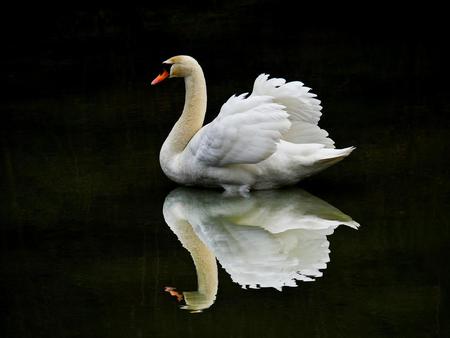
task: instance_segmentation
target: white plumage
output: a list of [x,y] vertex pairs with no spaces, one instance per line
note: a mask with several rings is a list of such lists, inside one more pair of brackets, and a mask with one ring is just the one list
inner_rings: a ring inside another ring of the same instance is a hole
[[290,127],[289,114],[284,110],[284,106],[273,102],[273,96],[253,96],[246,99],[244,94],[239,96],[233,96],[223,105],[219,114],[215,120],[201,129],[188,144],[188,148],[193,159],[209,166],[220,167],[231,164],[256,164],[266,159],[275,152],[282,136]]
[[206,108],[206,86],[201,66],[190,56],[175,56],[164,63],[172,64],[170,75],[174,77],[184,77],[186,85],[186,101],[182,115],[172,130],[161,150],[160,161],[164,172],[174,181],[188,185],[221,186],[229,190],[267,189],[295,183],[304,178],[324,169],[348,156],[354,148],[335,149],[333,140],[328,137],[328,133],[317,125],[321,116],[321,102],[299,81],[290,82],[264,74],[257,77],[251,94],[234,95],[224,103],[217,117],[210,123],[202,127]]
[[226,196],[219,192],[186,188],[177,188],[166,197],[163,208],[164,218],[171,229],[190,253],[194,262],[198,280],[198,291],[183,292],[187,310],[200,310],[211,306],[215,299],[218,286],[216,258],[233,280],[244,288],[270,287],[280,290],[286,286],[297,286],[296,281],[311,281],[321,276],[329,261],[329,242],[327,238],[341,224],[356,229],[360,225],[348,216],[324,201],[300,189],[257,191],[246,198],[239,196]]

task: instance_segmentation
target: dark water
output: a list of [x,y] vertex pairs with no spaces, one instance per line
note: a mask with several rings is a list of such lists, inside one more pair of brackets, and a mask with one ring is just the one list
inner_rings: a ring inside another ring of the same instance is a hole
[[[25,27],[10,19],[14,33],[5,40],[10,52],[1,68],[7,83],[6,97],[1,104],[1,133],[0,324],[2,337],[166,337],[178,336],[237,337],[449,337],[449,281],[448,256],[450,235],[449,182],[448,89],[445,73],[446,54],[440,42],[441,29],[436,23],[422,30],[389,22],[379,30],[309,26],[287,16],[283,26],[269,20],[273,14],[267,1],[260,5],[251,1],[236,6],[125,11],[60,12],[21,17]],[[241,211],[218,192],[196,190],[185,193],[163,176],[158,163],[159,149],[184,102],[183,84],[174,80],[153,89],[147,84],[159,70],[159,61],[182,52],[194,55],[204,66],[209,88],[209,121],[232,93],[248,91],[259,72],[305,81],[323,100],[324,115],[320,123],[340,147],[355,145],[358,149],[345,161],[287,191],[275,192],[267,198],[255,195],[236,204],[266,214],[272,227],[278,227],[287,216],[301,222],[303,206],[318,219],[345,221],[340,211],[361,224],[359,231],[343,225],[318,242],[329,242],[329,261],[314,282],[297,281],[297,287],[243,289],[235,269],[244,254],[257,265],[240,265],[244,271],[270,271],[316,250],[310,235],[281,231],[285,239],[275,241],[283,249],[288,241],[297,238],[299,252],[259,259],[274,241],[265,227],[244,228]],[[178,194],[193,224],[186,230],[193,242],[201,229],[217,240],[208,247],[218,258],[217,269],[197,270],[188,247],[166,222],[162,211],[167,197]],[[178,292],[197,290],[197,271],[208,276],[210,290],[207,310],[197,314],[182,309],[164,288],[174,286]],[[206,223],[191,215],[207,214]],[[281,209],[290,203],[294,210]],[[218,218],[216,207],[225,213]],[[225,254],[223,248],[236,248]]]

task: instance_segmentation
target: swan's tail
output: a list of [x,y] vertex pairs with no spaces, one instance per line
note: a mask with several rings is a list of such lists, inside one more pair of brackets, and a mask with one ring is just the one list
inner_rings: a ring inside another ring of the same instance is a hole
[[291,142],[287,142],[282,140],[279,145],[281,151],[289,156],[292,156],[302,161],[304,165],[312,165],[316,163],[330,163],[332,164],[337,162],[348,156],[355,148],[354,146],[340,149],[332,148],[327,148],[324,144],[314,143],[296,144]]
[[318,155],[319,157],[318,161],[317,162],[327,166],[330,166],[342,160],[350,154],[355,148],[355,147],[351,146],[353,147],[349,147],[341,149],[337,149],[323,148]]
[[356,147],[346,147],[348,148],[338,149],[323,148],[315,155],[316,159],[312,167],[315,173],[319,172],[339,162],[348,156]]
[[339,162],[349,155],[356,147],[349,147],[341,149],[327,148],[322,144],[313,143],[309,144],[296,144],[284,141],[281,141],[279,146],[280,154],[283,154],[288,160],[286,166],[291,166],[294,171],[300,170],[299,174],[301,178],[306,177],[321,171]]

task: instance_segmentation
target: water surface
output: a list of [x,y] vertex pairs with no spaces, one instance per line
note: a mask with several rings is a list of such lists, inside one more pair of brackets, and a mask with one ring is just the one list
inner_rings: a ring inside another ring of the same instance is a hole
[[[34,15],[32,29],[20,29],[5,40],[8,61],[1,66],[9,88],[0,106],[1,187],[0,268],[0,336],[5,337],[340,337],[444,337],[450,335],[448,317],[450,215],[449,202],[448,82],[443,73],[447,60],[435,26],[397,28],[377,24],[377,31],[359,28],[315,27],[302,24],[294,11],[289,14],[273,4],[248,1],[238,6],[225,6],[218,12],[210,8],[123,11],[83,11]],[[158,165],[159,149],[184,104],[184,85],[176,79],[153,89],[147,84],[160,69],[159,62],[180,51],[195,55],[203,64],[208,84],[208,122],[215,116],[223,102],[232,94],[250,91],[253,79],[261,72],[303,81],[322,98],[324,113],[321,123],[340,147],[357,146],[349,158],[289,190],[257,195],[241,200],[225,199],[219,190],[186,192],[165,178]],[[191,252],[164,216],[169,198],[182,199],[184,217],[190,217],[190,234],[203,241],[205,265],[196,265]],[[317,220],[355,221],[362,225],[358,230],[342,225],[309,243],[296,227],[306,214]],[[183,310],[170,292],[198,291],[198,271],[208,277],[202,313]],[[18,24],[29,28],[27,21],[9,20],[8,33]],[[319,258],[312,267],[297,266],[307,258]],[[276,278],[260,279],[264,272],[276,271]],[[271,19],[276,13],[285,19],[282,26]]]

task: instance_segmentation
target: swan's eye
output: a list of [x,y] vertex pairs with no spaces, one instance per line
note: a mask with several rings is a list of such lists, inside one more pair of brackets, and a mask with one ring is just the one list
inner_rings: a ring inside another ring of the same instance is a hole
[[169,74],[170,72],[170,70],[173,65],[174,64],[163,64],[163,70],[166,70]]

